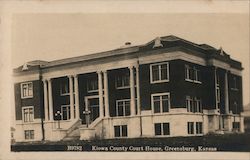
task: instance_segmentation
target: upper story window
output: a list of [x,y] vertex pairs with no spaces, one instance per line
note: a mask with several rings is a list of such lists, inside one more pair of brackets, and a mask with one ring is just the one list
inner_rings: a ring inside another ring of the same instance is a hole
[[199,69],[198,71],[198,69],[194,67],[194,81],[197,82],[201,82],[200,71]]
[[232,85],[231,89],[234,90],[238,90],[237,83],[237,78],[235,77],[233,77],[232,81]]
[[194,82],[197,83],[201,83],[201,75],[200,70],[195,67],[192,67],[188,65],[185,65],[185,80],[188,81]]
[[[68,78],[66,79],[62,79],[60,83],[60,94],[64,96],[65,95],[69,95],[70,94],[69,83],[69,79]],[[73,82],[72,80],[73,84],[72,89],[73,87],[73,93],[74,91],[74,79]]]
[[34,110],[33,106],[29,106],[31,107],[23,107],[22,109],[23,115],[22,113],[23,117],[23,122],[33,122],[34,118]]
[[117,100],[116,103],[116,116],[126,116],[130,115],[130,99],[126,99],[124,100]]
[[169,80],[169,63],[167,62],[162,62],[164,63],[160,63],[152,64],[150,66],[150,77],[151,83],[155,83],[168,82]]
[[60,91],[61,95],[68,95],[69,93],[69,83],[67,79],[63,79],[61,82],[60,87]]
[[186,107],[188,112],[194,112],[192,113],[198,112],[202,112],[202,106],[201,99],[200,99],[196,97],[194,97],[186,96]]
[[168,93],[161,93],[157,94],[152,94],[151,97],[152,105],[153,113],[158,113],[169,112],[170,104],[170,94]]
[[87,91],[90,92],[98,92],[98,78],[94,77],[90,78],[89,78],[87,82]]
[[31,82],[27,82],[25,83],[21,83],[21,98],[32,98],[33,96],[33,83]]
[[127,73],[119,74],[116,76],[116,88],[118,89],[125,88],[129,88],[130,84],[130,79],[129,72],[125,72]]

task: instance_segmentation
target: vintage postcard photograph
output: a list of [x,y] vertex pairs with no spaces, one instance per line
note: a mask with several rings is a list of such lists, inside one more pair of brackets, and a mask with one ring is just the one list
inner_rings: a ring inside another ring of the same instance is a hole
[[[1,106],[1,110],[9,109],[8,144],[9,149],[13,159],[19,159],[18,154],[41,153],[67,153],[78,159],[76,155],[95,154],[100,155],[108,153],[110,159],[115,158],[111,154],[130,153],[130,158],[139,158],[132,155],[151,153],[155,159],[158,153],[165,157],[174,153],[177,158],[179,154],[190,152],[194,155],[224,152],[234,154],[240,153],[247,155],[250,151],[250,144],[249,57],[249,9],[241,6],[249,5],[248,1],[236,2],[225,2],[227,6],[231,6],[231,10],[226,10],[223,6],[212,1],[201,2],[209,11],[191,11],[177,12],[173,10],[165,13],[159,5],[159,12],[150,11],[150,6],[144,13],[140,7],[138,13],[133,6],[131,11],[119,12],[119,8],[103,5],[108,11],[87,11],[76,6],[76,12],[61,10],[57,12],[40,10],[39,5],[50,6],[49,1],[33,1],[38,10],[21,9],[24,2],[19,5],[20,10],[8,12],[11,5],[6,2],[4,6],[8,19],[2,23],[8,22],[9,58],[8,67],[10,80],[0,85],[10,86],[9,102],[8,106]],[[171,1],[165,1],[166,8],[171,8]],[[210,9],[211,5],[216,7],[221,9]],[[66,3],[66,8],[71,5]]]

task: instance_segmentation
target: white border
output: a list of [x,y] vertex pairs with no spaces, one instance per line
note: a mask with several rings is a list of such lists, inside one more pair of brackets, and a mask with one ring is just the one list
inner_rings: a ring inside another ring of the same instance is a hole
[[[103,13],[176,13],[248,13],[249,9],[249,1],[224,1],[206,1],[208,0],[200,1],[191,0],[183,1],[148,1],[144,0],[136,1],[122,1],[118,2],[113,0],[106,1],[80,1],[76,0],[68,1],[63,0],[59,1],[52,0],[50,1],[24,1],[16,1],[14,0],[10,1],[4,0],[0,2],[0,11],[1,25],[0,29],[2,33],[0,47],[3,48],[1,63],[5,67],[0,67],[0,72],[4,75],[1,81],[1,91],[0,95],[4,97],[0,100],[1,106],[6,106],[6,104],[11,104],[10,94],[2,93],[2,91],[12,91],[14,86],[11,86],[11,74],[12,70],[10,57],[11,45],[10,41],[11,29],[10,25],[11,23],[11,15],[18,13],[92,13],[96,12]],[[206,157],[210,160],[218,159],[243,160],[249,160],[249,153],[222,152],[212,153],[207,152],[205,153],[198,152],[194,153],[169,152],[165,153],[154,153],[150,152],[136,153],[114,153],[116,152],[108,153],[103,152],[97,153],[91,152],[87,153],[73,152],[75,153],[65,152],[66,153],[58,152],[48,152],[26,153],[22,152],[18,153],[10,153],[9,148],[9,139],[5,137],[10,137],[9,134],[10,111],[4,107],[0,107],[1,113],[4,113],[8,116],[1,116],[0,122],[6,125],[0,125],[1,133],[1,140],[0,147],[1,151],[0,156],[3,159],[19,159],[32,160],[34,159],[41,160],[45,158],[49,160],[54,159],[76,159],[83,159],[79,157],[88,157],[92,159],[104,159],[102,160],[116,159],[120,160],[125,159],[184,159],[203,159]]]

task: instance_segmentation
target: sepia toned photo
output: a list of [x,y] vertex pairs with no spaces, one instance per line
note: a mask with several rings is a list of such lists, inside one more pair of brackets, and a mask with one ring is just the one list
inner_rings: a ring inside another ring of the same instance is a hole
[[[180,12],[98,12],[32,13],[28,12],[14,13],[9,16],[10,26],[10,43],[11,53],[9,66],[10,74],[10,92],[9,139],[10,154],[37,152],[41,154],[46,152],[75,153],[85,154],[90,153],[98,154],[109,153],[112,160],[112,153],[119,153],[130,152],[132,160],[135,153],[169,154],[192,153],[216,153],[223,152],[248,154],[250,150],[250,136],[249,59],[249,9],[243,11],[236,7],[235,11],[213,12]],[[210,1],[203,5],[209,5]],[[238,4],[234,2],[231,6]]]

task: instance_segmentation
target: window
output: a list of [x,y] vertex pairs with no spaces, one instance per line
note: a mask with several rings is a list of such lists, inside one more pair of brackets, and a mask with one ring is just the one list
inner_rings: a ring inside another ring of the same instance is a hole
[[34,130],[25,130],[24,132],[25,138],[26,140],[33,139],[34,139]]
[[[69,86],[70,88],[69,84],[70,86],[69,82],[69,78],[63,78],[62,80],[61,78],[60,85],[60,92],[61,96],[69,95],[70,94],[70,90]],[[72,80],[73,86],[72,85],[73,91],[74,94],[74,80]]]
[[130,85],[130,79],[129,72],[125,72],[127,73],[119,74],[116,76],[116,88],[119,88],[117,89],[122,88],[128,88]]
[[196,105],[195,104],[196,112],[198,112],[202,113],[202,105],[201,100],[195,97],[195,101],[194,102]]
[[233,127],[234,132],[235,131],[239,131],[240,129],[240,122],[234,122],[232,123]]
[[69,83],[68,79],[63,79],[61,82],[60,87],[60,91],[61,95],[68,95],[69,93]]
[[187,112],[191,112],[195,113],[196,112],[201,112],[202,114],[202,104],[200,99],[196,97],[194,97],[186,96],[186,104]]
[[150,69],[150,73],[151,83],[156,83],[165,82],[169,81],[169,63],[167,62],[163,62],[165,63],[151,64]]
[[23,110],[23,121],[26,122],[33,122],[34,118],[34,111],[33,107],[23,107],[22,112]]
[[233,77],[232,85],[231,89],[234,90],[238,90],[237,85],[237,81],[236,77]]
[[196,122],[196,134],[202,134],[203,132],[203,127],[202,122]]
[[190,96],[186,96],[186,103],[187,111],[190,112],[194,112],[193,100]]
[[21,98],[32,98],[33,96],[33,83],[32,82],[28,82],[26,83],[21,83]]
[[236,114],[238,113],[238,104],[235,100],[233,104],[232,111],[235,115]]
[[155,113],[169,112],[170,104],[170,94],[168,93],[161,93],[159,94],[154,94],[151,96],[153,111]]
[[95,77],[91,78],[89,78],[87,84],[87,91],[90,92],[98,92],[98,79]]
[[196,82],[200,82],[201,80],[200,74],[200,70],[199,70],[194,67],[194,81]]
[[191,80],[192,82],[192,69],[189,65],[185,65],[185,79],[187,80]]
[[155,134],[156,136],[163,135],[170,135],[170,128],[169,123],[156,123],[154,124],[155,130]]
[[188,65],[185,65],[185,80],[188,81],[194,82],[197,83],[201,83],[201,75],[200,70],[195,67],[192,67]]
[[188,134],[194,134],[194,122],[188,122],[187,125]]
[[116,103],[116,116],[126,116],[130,115],[130,99],[125,99],[127,100],[117,100]]
[[61,112],[62,116],[61,114],[61,120],[66,120],[70,119],[70,105],[64,105],[62,106],[61,107]]
[[115,137],[127,137],[128,136],[127,125],[121,125],[119,126],[114,126],[114,133]]

